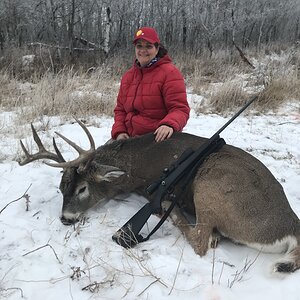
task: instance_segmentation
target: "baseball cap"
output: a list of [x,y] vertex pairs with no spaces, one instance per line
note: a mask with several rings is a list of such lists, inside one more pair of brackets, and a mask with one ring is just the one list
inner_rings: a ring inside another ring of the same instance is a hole
[[137,40],[141,39],[145,40],[153,44],[156,43],[160,43],[160,40],[158,35],[155,29],[150,27],[143,27],[139,29],[135,34],[133,42],[134,44]]

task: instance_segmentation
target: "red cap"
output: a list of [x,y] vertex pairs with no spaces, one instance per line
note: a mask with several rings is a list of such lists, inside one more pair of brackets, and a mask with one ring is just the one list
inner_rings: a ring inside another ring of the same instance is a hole
[[133,42],[134,44],[137,40],[141,39],[145,40],[153,44],[156,43],[160,43],[160,41],[159,37],[157,33],[154,28],[148,27],[141,27],[136,33]]

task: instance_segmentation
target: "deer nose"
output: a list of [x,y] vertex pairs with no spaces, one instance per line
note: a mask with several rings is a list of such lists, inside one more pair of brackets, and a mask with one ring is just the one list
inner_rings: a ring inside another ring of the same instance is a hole
[[68,219],[63,216],[60,217],[61,222],[65,225],[71,225],[77,222],[77,220],[75,219]]
[[77,212],[76,213],[68,211],[69,210],[63,210],[60,218],[61,222],[65,225],[70,225],[74,224],[80,220],[81,213]]

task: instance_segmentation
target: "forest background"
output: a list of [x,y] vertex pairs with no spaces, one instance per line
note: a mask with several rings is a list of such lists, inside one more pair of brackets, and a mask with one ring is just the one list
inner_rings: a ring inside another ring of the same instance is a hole
[[[299,70],[300,52],[300,0],[256,0],[252,1],[238,0],[162,0],[113,0],[109,1],[95,0],[1,0],[0,7],[0,105],[3,110],[21,108],[20,113],[22,122],[32,121],[42,115],[80,116],[106,114],[111,116],[116,99],[120,77],[133,64],[134,54],[132,44],[133,35],[140,26],[152,26],[156,28],[164,45],[168,48],[173,61],[183,73],[188,87],[192,92],[203,96],[205,101],[200,102],[195,112],[223,112],[228,109],[233,109],[245,102],[251,93],[262,91],[258,104],[260,112],[276,107],[287,100],[300,98]],[[29,104],[32,109],[25,109]]]

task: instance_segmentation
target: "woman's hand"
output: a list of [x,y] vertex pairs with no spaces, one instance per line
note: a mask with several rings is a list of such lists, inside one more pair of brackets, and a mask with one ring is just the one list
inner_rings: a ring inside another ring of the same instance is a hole
[[126,133],[121,133],[117,136],[116,140],[128,139],[129,137],[130,136]]
[[158,142],[162,141],[171,137],[174,131],[172,127],[165,125],[160,125],[162,126],[158,127],[154,133],[156,135],[155,140],[157,142]]

